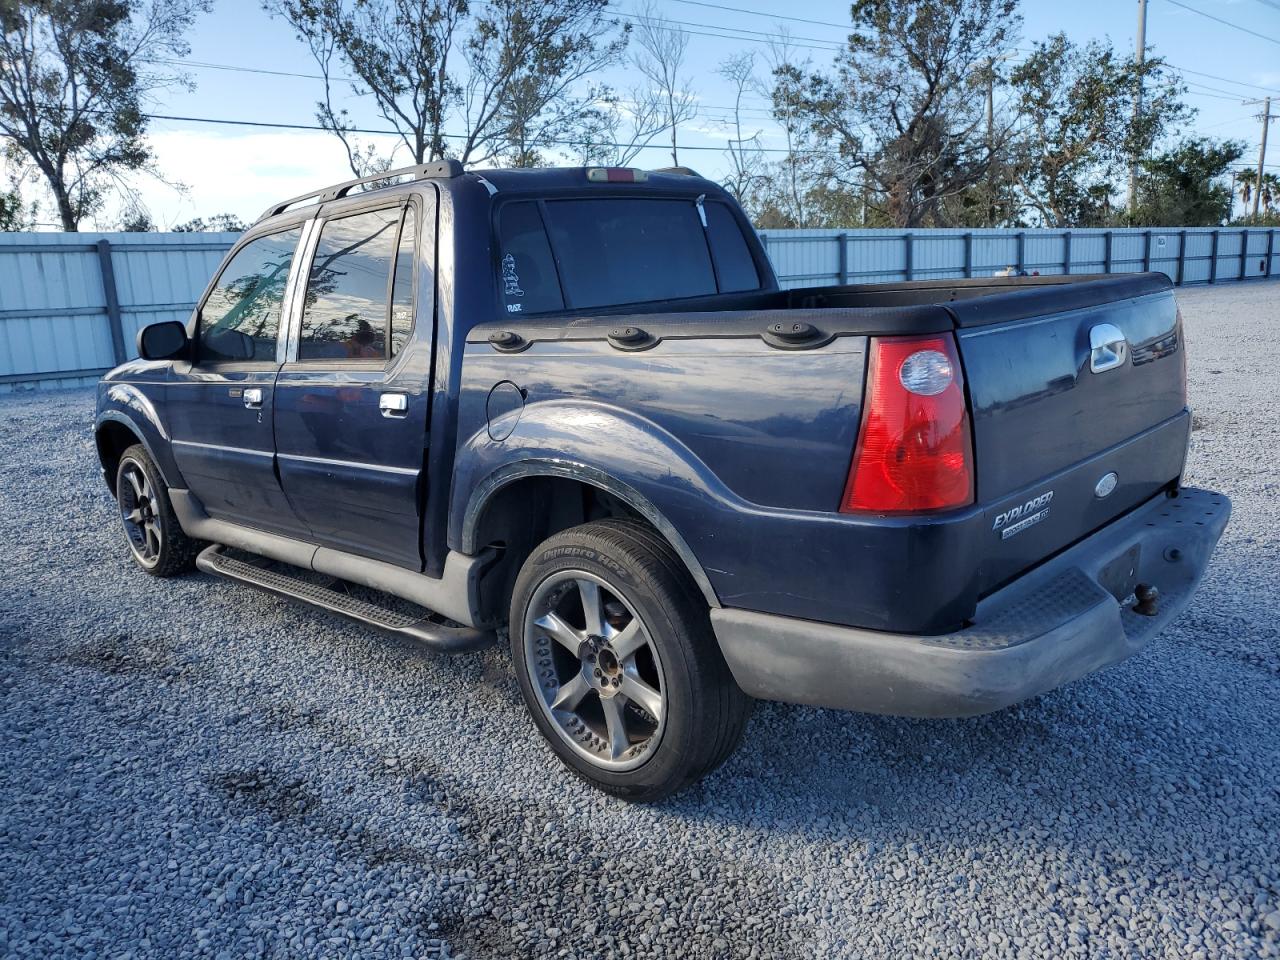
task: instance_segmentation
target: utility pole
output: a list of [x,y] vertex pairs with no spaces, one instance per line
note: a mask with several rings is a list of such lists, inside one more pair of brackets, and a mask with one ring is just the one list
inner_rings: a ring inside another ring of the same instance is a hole
[[[1146,0],[1138,0],[1138,20],[1135,56],[1138,73],[1134,102],[1134,124],[1141,118],[1143,95],[1143,83],[1142,72],[1145,62]],[[1128,209],[1131,216],[1135,213],[1137,204],[1138,157],[1134,156],[1131,164],[1128,195]]]
[[[1257,179],[1254,185],[1254,190],[1252,206],[1252,215],[1255,219],[1259,216],[1260,200],[1262,192],[1262,184],[1265,167],[1266,148],[1269,123],[1273,118],[1270,113],[1271,105],[1271,97],[1269,96],[1263,99],[1264,109],[1261,117],[1262,126],[1257,173]],[[1249,101],[1254,104],[1259,101]]]

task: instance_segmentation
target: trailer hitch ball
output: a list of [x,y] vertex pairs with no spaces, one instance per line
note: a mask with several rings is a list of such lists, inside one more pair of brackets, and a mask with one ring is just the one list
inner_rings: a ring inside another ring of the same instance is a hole
[[1155,616],[1158,612],[1159,591],[1153,584],[1138,584],[1135,590],[1136,603],[1133,609],[1135,613],[1145,616]]

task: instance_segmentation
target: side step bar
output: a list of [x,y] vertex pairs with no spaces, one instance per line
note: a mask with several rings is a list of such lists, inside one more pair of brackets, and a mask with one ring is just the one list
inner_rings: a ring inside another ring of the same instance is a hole
[[203,550],[196,559],[197,567],[204,572],[311,605],[370,627],[414,641],[435,652],[451,653],[475,650],[492,644],[496,640],[494,632],[466,626],[447,626],[425,618],[415,618],[288,575],[276,570],[266,569],[227,555],[221,545],[214,544]]

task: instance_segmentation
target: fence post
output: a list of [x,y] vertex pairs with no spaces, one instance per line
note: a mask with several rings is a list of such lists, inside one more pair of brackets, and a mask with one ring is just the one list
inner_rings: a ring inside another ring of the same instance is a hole
[[128,360],[124,339],[122,319],[114,271],[110,244],[108,240],[102,238],[96,245],[102,282],[115,362],[116,366]]
[[1151,248],[1152,234],[1149,229],[1144,232],[1144,245],[1143,272],[1150,272],[1151,266]]
[[1244,280],[1247,276],[1247,265],[1249,234],[1249,230],[1245,227],[1241,232],[1240,274],[1239,279]]
[[1274,252],[1276,231],[1275,227],[1268,230],[1268,237],[1267,252],[1265,270],[1265,277],[1270,278],[1272,274],[1272,263],[1274,256]]
[[1217,276],[1218,260],[1219,238],[1220,232],[1218,229],[1214,229],[1211,234],[1211,256],[1210,271],[1208,281],[1211,284],[1216,282]]
[[1063,261],[1063,271],[1065,275],[1070,275],[1072,268],[1072,231],[1068,230],[1063,233],[1064,246]]
[[966,232],[964,235],[964,274],[965,278],[971,278],[973,275],[973,232]]
[[1017,266],[1019,273],[1024,272],[1025,258],[1025,231],[1019,231],[1017,235]]
[[849,237],[848,233],[843,232],[838,235],[839,246],[838,259],[839,281],[841,285],[847,285],[849,282],[848,269],[848,251]]
[[1178,256],[1176,270],[1176,285],[1181,286],[1184,282],[1185,258],[1185,254],[1187,231],[1183,229],[1179,231],[1179,241]]
[[1104,273],[1109,275],[1112,271],[1112,260],[1113,232],[1109,229],[1104,232]]
[[909,232],[904,234],[905,246],[905,267],[906,279],[909,281],[914,279],[914,234]]

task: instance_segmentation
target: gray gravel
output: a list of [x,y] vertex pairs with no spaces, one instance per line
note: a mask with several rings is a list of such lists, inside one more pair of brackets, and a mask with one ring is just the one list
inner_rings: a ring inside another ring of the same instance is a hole
[[993,717],[929,723],[762,704],[737,755],[716,776],[661,807],[626,807],[564,774],[527,721],[505,658],[498,651],[434,660],[285,602],[200,575],[160,583],[131,568],[94,460],[89,392],[13,396],[0,400],[0,523],[5,589],[1,591],[0,956],[144,956],[985,957],[1280,956],[1280,479],[1279,284],[1249,283],[1180,293],[1192,347],[1191,384],[1197,416],[1189,478],[1231,494],[1236,515],[1195,605],[1147,652],[1112,670]]

